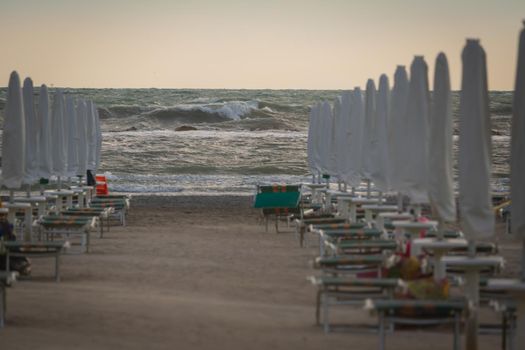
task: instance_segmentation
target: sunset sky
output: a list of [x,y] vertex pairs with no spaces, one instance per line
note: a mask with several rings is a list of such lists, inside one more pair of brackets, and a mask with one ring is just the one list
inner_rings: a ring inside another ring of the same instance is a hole
[[242,88],[267,88],[344,89],[365,85],[367,78],[377,79],[381,73],[387,73],[391,78],[397,64],[409,65],[414,54],[424,54],[432,76],[435,57],[439,51],[444,51],[449,58],[453,88],[458,89],[461,72],[461,50],[467,37],[479,38],[487,53],[489,73],[489,88],[493,90],[508,90],[513,89],[518,36],[525,14],[525,0],[359,0],[328,0],[320,1],[296,0],[0,0],[0,30],[2,41],[0,52],[0,86],[6,86],[11,70],[18,70],[22,77],[31,76],[36,83],[68,87]]

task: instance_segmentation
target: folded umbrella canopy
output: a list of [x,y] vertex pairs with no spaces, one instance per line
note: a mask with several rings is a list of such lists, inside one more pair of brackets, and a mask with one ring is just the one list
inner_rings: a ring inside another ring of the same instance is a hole
[[363,133],[364,115],[364,107],[362,91],[358,86],[353,91],[351,95],[350,125],[348,157],[349,167],[349,171],[346,175],[345,182],[353,187],[358,187],[361,182],[361,154]]
[[13,71],[10,76],[7,97],[4,120],[2,143],[2,184],[9,189],[19,189],[25,176],[25,122],[23,100],[21,90],[20,78],[17,72]]
[[77,116],[75,104],[73,97],[68,95],[65,99],[66,107],[65,119],[68,119],[66,124],[68,129],[66,132],[67,136],[67,169],[66,173],[68,177],[75,176],[78,174],[79,163],[78,150],[79,138],[78,133],[77,120]]
[[389,189],[399,191],[401,187],[401,182],[400,177],[404,159],[403,153],[404,151],[402,142],[406,135],[406,131],[407,117],[406,112],[408,97],[409,84],[407,72],[404,66],[397,66],[394,76],[394,85],[391,92],[390,111],[390,119],[388,137],[389,158],[388,162],[389,176]]
[[410,198],[412,204],[421,204],[428,203],[427,185],[428,181],[428,146],[430,103],[428,76],[428,68],[422,56],[416,56],[411,65],[411,76],[409,86],[406,115],[404,127],[404,136],[399,140],[401,161],[398,165],[399,175],[399,190]]
[[95,114],[94,105],[91,101],[87,101],[87,115],[86,122],[88,153],[87,165],[87,169],[95,172],[96,166],[96,156],[97,152],[96,148],[97,142],[96,135]]
[[346,182],[347,176],[350,172],[351,165],[350,162],[350,120],[351,98],[350,92],[344,92],[340,98],[341,102],[339,117],[337,120],[337,124],[335,128],[336,136],[336,143],[335,148],[336,156],[337,176],[341,181]]
[[321,166],[321,170],[323,174],[327,175],[331,175],[331,169],[333,169],[334,162],[333,155],[333,141],[334,137],[332,109],[330,105],[327,101],[324,101],[321,106],[320,121],[320,126],[322,130],[320,153]]
[[51,141],[51,123],[49,107],[49,93],[46,85],[42,85],[40,88],[38,110],[38,123],[39,132],[37,152],[38,168],[38,176],[41,178],[49,179],[53,170],[52,166]]
[[462,78],[462,88],[460,96],[460,105],[459,128],[460,129],[458,166],[459,170],[459,199],[461,226],[468,240],[474,240],[491,237],[494,233],[494,215],[492,210],[490,177],[491,173],[491,125],[490,121],[485,53],[478,40],[468,40],[462,54],[463,69]]
[[62,90],[58,89],[54,95],[51,122],[51,134],[52,140],[50,144],[51,145],[52,163],[52,174],[60,178],[61,177],[67,176],[67,157],[65,140],[64,133],[65,135],[64,124],[64,114],[65,110],[64,105],[64,98]]
[[39,130],[39,125],[34,103],[34,88],[31,78],[25,78],[23,86],[23,97],[25,121],[25,173],[23,181],[23,184],[27,185],[31,185],[39,179],[38,168],[38,159],[37,146]]
[[376,118],[376,88],[373,80],[369,79],[366,86],[365,103],[365,114],[362,140],[361,155],[362,177],[369,180],[371,178],[371,174],[373,170],[372,150],[375,136]]
[[435,64],[433,99],[431,110],[430,127],[429,160],[429,184],[428,191],[431,204],[440,222],[452,222],[456,221],[456,210],[453,183],[453,131],[452,108],[448,62],[444,53],[440,53],[437,57]]
[[371,158],[372,158],[370,178],[378,190],[384,192],[389,190],[388,169],[388,144],[389,112],[389,99],[390,95],[388,77],[384,74],[380,76],[379,87],[377,95],[375,125],[371,147]]
[[85,176],[87,169],[88,150],[87,137],[87,108],[86,104],[84,100],[79,100],[76,105],[77,125],[78,147],[78,166],[76,175],[81,176]]
[[[459,157],[458,161],[459,175],[459,197],[460,221],[462,229],[469,242],[469,259],[473,259],[475,252],[475,240],[491,237],[494,233],[494,214],[492,210],[490,177],[491,173],[491,127],[490,123],[486,63],[485,53],[478,40],[469,39],[462,53],[462,87],[460,98],[459,129]],[[471,269],[465,273],[465,289],[473,306],[468,316],[466,324],[466,337],[467,349],[477,349],[478,340],[478,322],[477,311],[479,295],[479,275]]]
[[340,154],[337,149],[338,143],[338,128],[341,122],[341,111],[342,103],[341,96],[337,96],[334,101],[332,112],[332,141],[330,144],[331,153],[330,170],[329,174],[334,176],[338,176],[338,155]]
[[316,150],[316,138],[315,140],[316,132],[316,121],[318,110],[317,105],[312,105],[309,116],[309,121],[307,141],[307,154],[308,166],[310,171],[313,175],[317,174],[317,166],[315,154]]
[[95,171],[97,172],[99,168],[101,159],[102,137],[102,133],[99,114],[98,109],[96,105],[94,105],[95,115],[96,137],[96,156]]
[[512,233],[518,235],[523,239],[522,262],[522,280],[525,280],[525,182],[525,28],[520,33],[518,56],[518,61],[513,102],[513,107],[511,149],[510,166],[511,164],[511,199]]

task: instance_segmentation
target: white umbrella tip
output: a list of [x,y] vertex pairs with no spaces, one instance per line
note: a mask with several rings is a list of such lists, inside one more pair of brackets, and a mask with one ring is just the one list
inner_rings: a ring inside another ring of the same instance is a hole
[[10,79],[19,79],[19,75],[17,71],[15,70],[13,71],[12,71],[10,75]]

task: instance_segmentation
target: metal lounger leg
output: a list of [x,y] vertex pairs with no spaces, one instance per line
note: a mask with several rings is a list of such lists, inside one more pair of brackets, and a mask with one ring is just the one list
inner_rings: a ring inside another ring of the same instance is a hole
[[460,341],[461,341],[460,336],[460,323],[461,319],[460,318],[460,314],[456,312],[454,316],[455,320],[454,321],[454,326],[453,345],[453,349],[455,350],[459,350],[461,346]]
[[383,311],[382,311],[380,312],[379,313],[379,348],[380,350],[384,350],[385,348],[385,336],[386,338],[385,329],[385,315]]
[[6,271],[9,275],[10,269],[10,254],[9,249],[6,249],[5,259],[6,259],[5,265],[6,267]]
[[0,285],[0,328],[2,328],[5,326],[6,308],[6,292],[4,284]]
[[60,262],[60,257],[61,249],[57,249],[55,259],[55,280],[57,283],[60,282],[60,272],[59,268]]
[[316,320],[316,325],[319,326],[321,322],[320,317],[320,312],[321,300],[323,292],[320,288],[317,292],[316,297],[316,312],[315,316]]
[[328,293],[323,293],[322,296],[323,319],[324,330],[325,334],[329,333],[330,332],[329,313],[329,298]]

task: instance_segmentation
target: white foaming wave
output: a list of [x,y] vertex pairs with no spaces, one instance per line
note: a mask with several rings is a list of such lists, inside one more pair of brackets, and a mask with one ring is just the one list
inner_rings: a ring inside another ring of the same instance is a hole
[[239,121],[243,117],[250,114],[253,111],[258,109],[259,102],[255,101],[230,101],[226,102],[222,102],[202,104],[180,104],[175,106],[158,109],[153,111],[153,113],[164,110],[185,111],[183,112],[199,111],[208,114],[214,114],[227,119]]
[[161,130],[126,131],[110,132],[103,132],[103,137],[108,140],[116,136],[125,136],[136,137],[141,136],[147,138],[160,136],[186,138],[233,138],[237,137],[256,138],[266,138],[270,137],[291,139],[296,138],[306,138],[306,131],[281,131],[277,130],[273,131],[259,131],[237,130],[201,130],[179,131],[164,129]]
[[258,109],[258,101],[231,101],[223,104],[217,109],[213,109],[213,107],[201,107],[206,111],[218,114],[223,117],[234,120],[240,120],[244,116],[250,113],[254,110]]

